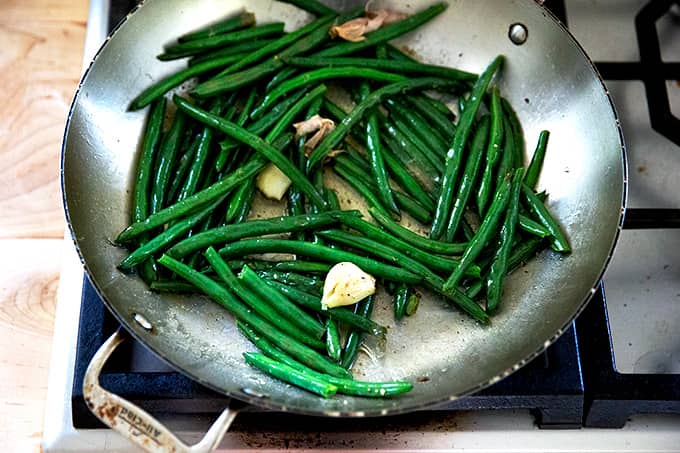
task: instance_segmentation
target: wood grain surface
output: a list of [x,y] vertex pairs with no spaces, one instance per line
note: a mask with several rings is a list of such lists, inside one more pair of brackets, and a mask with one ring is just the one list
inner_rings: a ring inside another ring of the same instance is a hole
[[0,154],[0,340],[0,450],[11,452],[40,451],[54,313],[61,261],[64,229],[59,180],[59,160],[61,141],[67,113],[80,73],[88,4],[86,0],[0,0]]

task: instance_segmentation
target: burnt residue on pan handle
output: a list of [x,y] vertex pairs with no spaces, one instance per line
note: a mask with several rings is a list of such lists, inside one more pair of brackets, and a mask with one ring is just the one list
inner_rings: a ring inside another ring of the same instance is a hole
[[150,414],[128,401],[103,389],[99,383],[99,375],[106,362],[117,346],[124,342],[126,337],[122,331],[118,330],[99,348],[89,365],[86,372],[83,387],[83,393],[87,405],[94,415],[107,425],[146,451],[156,453],[211,452],[217,447],[239,411],[237,407],[227,407],[213,424],[200,442],[192,446],[187,446]]

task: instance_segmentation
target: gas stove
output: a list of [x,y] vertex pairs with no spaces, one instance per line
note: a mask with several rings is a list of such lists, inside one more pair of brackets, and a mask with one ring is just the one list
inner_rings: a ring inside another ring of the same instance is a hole
[[[433,410],[380,419],[344,420],[307,417],[248,409],[238,416],[220,447],[226,449],[364,449],[518,451],[678,451],[680,445],[680,292],[680,180],[675,176],[680,168],[680,3],[672,1],[618,0],[548,0],[544,4],[568,26],[596,63],[615,102],[627,142],[629,165],[629,209],[619,244],[605,278],[586,309],[560,339],[542,354],[513,375],[478,393]],[[88,281],[68,237],[59,295],[43,447],[47,451],[137,451],[126,440],[102,426],[84,405],[81,388],[85,369],[97,348],[118,326]],[[138,343],[128,342],[129,346],[116,352],[100,379],[105,388],[135,402],[158,417],[188,441],[196,440],[227,403],[229,399],[205,388],[167,366]],[[107,33],[137,2],[130,0],[92,0],[90,6],[85,62],[89,60]]]

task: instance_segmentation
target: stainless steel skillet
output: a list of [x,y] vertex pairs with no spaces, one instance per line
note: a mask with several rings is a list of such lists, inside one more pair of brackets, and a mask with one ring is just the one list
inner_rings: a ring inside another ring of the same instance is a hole
[[[126,112],[130,100],[150,83],[180,67],[182,63],[159,63],[155,58],[162,45],[178,35],[246,7],[262,22],[281,19],[293,30],[312,17],[292,6],[268,0],[147,0],[120,26],[102,48],[84,77],[73,104],[65,135],[62,160],[64,202],[73,237],[90,278],[112,312],[133,335],[174,367],[209,387],[249,403],[269,408],[323,416],[371,416],[401,413],[432,406],[483,388],[517,369],[554,341],[583,307],[608,262],[621,225],[626,193],[626,165],[621,133],[611,100],[587,56],[567,31],[541,6],[530,0],[450,0],[448,9],[431,23],[396,42],[413,50],[422,60],[478,72],[498,53],[508,57],[499,86],[517,110],[527,135],[527,153],[531,153],[540,129],[551,130],[550,147],[539,186],[550,193],[548,205],[567,231],[574,253],[566,258],[547,251],[508,279],[502,308],[490,327],[481,327],[434,297],[422,302],[417,315],[395,325],[385,303],[377,308],[376,320],[390,327],[386,344],[374,345],[378,358],[361,357],[354,374],[366,380],[407,379],[416,383],[414,391],[399,398],[379,400],[343,396],[325,400],[267,378],[245,365],[240,354],[250,346],[237,332],[230,316],[208,299],[152,294],[138,278],[121,274],[115,267],[126,253],[110,242],[127,225],[133,173],[145,112]],[[383,6],[413,13],[433,3],[429,0],[375,2],[374,7]],[[140,413],[107,400],[109,421]],[[361,1],[328,1],[339,10],[359,5]],[[522,35],[514,24],[521,24],[528,33],[523,45],[512,42]]]

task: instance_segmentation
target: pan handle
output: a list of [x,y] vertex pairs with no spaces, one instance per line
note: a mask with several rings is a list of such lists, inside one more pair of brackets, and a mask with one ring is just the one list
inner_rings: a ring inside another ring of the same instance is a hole
[[211,452],[217,447],[237,414],[240,408],[227,407],[209,429],[201,441],[192,446],[187,446],[151,415],[130,402],[102,388],[99,382],[99,375],[104,365],[116,347],[126,339],[124,335],[119,329],[100,347],[92,359],[86,371],[83,387],[84,398],[89,409],[104,423],[146,451],[154,453],[174,452],[179,453],[184,452],[188,453]]

